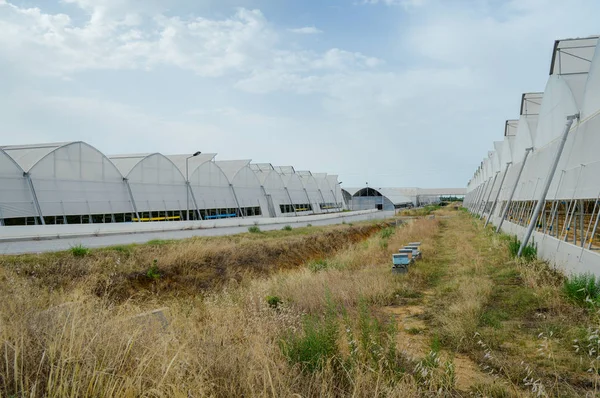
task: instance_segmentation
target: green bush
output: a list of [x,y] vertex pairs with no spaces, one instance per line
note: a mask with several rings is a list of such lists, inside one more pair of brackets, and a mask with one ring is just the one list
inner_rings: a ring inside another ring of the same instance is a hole
[[155,280],[159,279],[161,276],[157,264],[157,259],[154,259],[153,262],[152,266],[150,266],[146,273],[147,278]]
[[292,227],[289,225],[285,225],[282,229],[282,230],[287,231],[292,231]]
[[331,306],[322,318],[311,316],[305,316],[304,321],[303,333],[299,334],[288,334],[286,338],[281,341],[281,347],[283,354],[287,357],[289,362],[293,364],[300,364],[303,371],[307,371],[314,372],[321,369],[327,360],[332,359],[338,355],[338,348],[337,343],[339,331],[337,317],[337,315]]
[[[537,259],[537,248],[532,244],[528,244],[530,245],[525,246],[521,255],[521,257],[527,261],[531,261]],[[512,236],[509,241],[509,246],[508,246],[511,257],[517,257],[521,244],[521,240],[518,240],[516,236]]]
[[82,245],[80,244],[70,248],[70,251],[73,256],[78,257],[83,257],[89,254],[90,250]]
[[512,257],[517,257],[518,253],[521,243],[517,238],[518,237],[514,236],[510,238],[508,249],[509,247],[509,252]]
[[277,296],[270,296],[270,295],[266,297],[266,300],[268,304],[271,308],[278,308],[281,303],[282,303],[282,299]]
[[251,233],[260,233],[261,231],[259,227],[255,225],[253,226],[248,227],[248,231]]
[[583,274],[571,275],[564,283],[564,291],[567,296],[568,297],[577,303],[583,305],[593,305],[599,302],[600,298],[600,278],[596,279],[595,275],[588,273]]
[[308,227],[312,227],[312,224],[308,223],[307,226]]

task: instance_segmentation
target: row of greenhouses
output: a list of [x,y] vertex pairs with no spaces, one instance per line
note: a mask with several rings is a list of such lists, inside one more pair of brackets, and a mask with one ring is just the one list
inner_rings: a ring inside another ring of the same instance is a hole
[[539,255],[574,272],[590,271],[600,275],[600,232],[599,228],[600,210],[600,56],[598,36],[583,38],[558,40],[554,43],[548,81],[544,91],[525,93],[521,96],[519,118],[505,121],[503,139],[495,142],[476,170],[468,184],[465,206],[488,224],[494,225],[498,230],[519,236],[521,251],[528,246],[535,247]]
[[248,160],[215,160],[216,155],[199,153],[177,155],[143,154],[107,156],[83,141],[34,145],[0,146],[0,226],[19,225],[197,220],[237,217],[280,217],[315,214],[342,211],[345,207],[337,175],[296,170],[291,166],[278,167],[267,163],[255,164]]

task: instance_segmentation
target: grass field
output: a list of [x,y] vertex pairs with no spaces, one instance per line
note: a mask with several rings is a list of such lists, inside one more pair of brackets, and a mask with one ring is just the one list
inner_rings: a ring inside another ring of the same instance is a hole
[[[242,234],[234,237],[205,238],[89,251],[84,248],[57,254],[0,257],[0,396],[236,397],[241,396],[409,397],[416,396],[593,396],[597,394],[599,337],[596,301],[578,298],[578,283],[596,289],[590,279],[568,282],[541,262],[515,260],[509,252],[510,237],[493,234],[465,212],[441,208],[434,219],[419,218],[398,227],[368,223]],[[417,240],[422,242],[423,258],[404,275],[391,274],[391,254],[404,244]]]

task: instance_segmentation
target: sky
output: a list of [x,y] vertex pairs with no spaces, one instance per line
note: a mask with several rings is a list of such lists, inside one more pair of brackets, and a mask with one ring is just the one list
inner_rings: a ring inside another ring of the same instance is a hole
[[139,153],[218,153],[217,160],[244,159],[339,175],[342,186],[351,187],[464,187],[493,141],[503,140],[504,120],[518,118],[521,93],[545,90],[553,44],[556,39],[600,34],[600,0],[302,0],[0,0],[0,145],[30,144],[46,142],[85,141],[106,154]]

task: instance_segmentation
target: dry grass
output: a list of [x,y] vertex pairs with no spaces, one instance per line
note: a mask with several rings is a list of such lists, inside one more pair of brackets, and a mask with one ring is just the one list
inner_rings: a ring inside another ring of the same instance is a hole
[[[589,348],[600,349],[598,319],[592,310],[574,305],[562,293],[563,278],[541,262],[523,263],[510,258],[505,237],[495,235],[464,213],[445,209],[435,213],[444,219],[418,219],[393,231],[381,232],[381,227],[368,224],[254,234],[93,251],[78,259],[67,253],[38,256],[5,257],[0,259],[0,383],[0,396],[60,397],[65,396],[171,397],[288,396],[360,397],[465,396],[577,396],[596,392],[600,364]],[[393,275],[390,270],[390,255],[407,242],[421,240],[424,257],[405,275]],[[148,277],[148,268],[156,257],[158,277]],[[402,344],[412,336],[417,344],[408,353]],[[163,307],[168,326],[160,316],[146,311]],[[327,354],[301,361],[309,353],[322,355],[324,343]],[[319,340],[322,332],[329,333],[329,341]],[[572,344],[576,338],[581,349],[576,352]]]
[[[403,366],[403,359],[388,346],[387,329],[374,330],[368,334],[391,353],[372,362],[352,361],[351,342],[340,333],[338,357],[328,359],[319,371],[306,373],[299,364],[290,363],[280,350],[280,343],[290,332],[302,336],[305,315],[322,317],[329,301],[335,303],[340,330],[350,330],[358,336],[362,331],[358,315],[360,302],[366,303],[367,314],[371,314],[370,306],[389,303],[405,278],[391,275],[389,268],[390,254],[408,240],[423,239],[430,245],[437,226],[435,221],[400,228],[389,239],[377,234],[327,259],[338,266],[315,272],[307,268],[293,269],[298,259],[320,257],[340,246],[336,239],[344,239],[344,245],[363,238],[378,227],[342,227],[326,230],[313,235],[286,237],[287,247],[274,248],[277,240],[236,237],[219,242],[220,250],[203,248],[195,241],[152,247],[135,247],[125,256],[122,251],[94,251],[84,258],[73,260],[66,254],[4,258],[0,274],[5,289],[0,293],[0,358],[0,391],[1,395],[58,396],[289,396],[295,394],[306,396],[403,396],[415,394],[420,388],[414,376],[390,371]],[[233,267],[242,267],[250,258],[239,253],[254,253],[259,258],[246,265],[258,270],[238,278],[223,278],[219,289],[201,296],[185,291],[179,296],[174,289],[165,296],[160,288],[142,289],[142,293],[132,292],[131,298],[115,300],[113,295],[95,295],[96,274],[105,275],[107,264],[119,275],[142,271],[140,265],[157,256],[161,275],[178,267],[195,267],[190,259],[229,258]],[[133,317],[138,313],[165,306],[169,323],[166,329],[153,316]],[[280,295],[283,304],[273,309],[265,298],[270,295]],[[384,325],[386,321],[368,317],[370,323]],[[120,257],[124,272],[113,264]],[[269,255],[272,263],[262,263]],[[59,269],[64,260],[66,269]],[[361,351],[365,358],[371,354]]]
[[372,223],[363,223],[352,226],[341,226],[318,228],[302,228],[291,231],[277,231],[258,234],[242,234],[228,237],[194,238],[181,241],[154,241],[144,245],[117,246],[112,248],[91,251],[85,256],[75,256],[68,252],[38,255],[0,256],[0,268],[10,271],[17,277],[22,277],[41,289],[58,290],[66,292],[75,289],[88,289],[99,297],[106,297],[117,302],[134,299],[146,300],[148,296],[189,294],[194,295],[233,280],[239,281],[248,276],[263,276],[279,270],[297,267],[310,259],[329,256],[335,252],[363,239],[386,225]]

